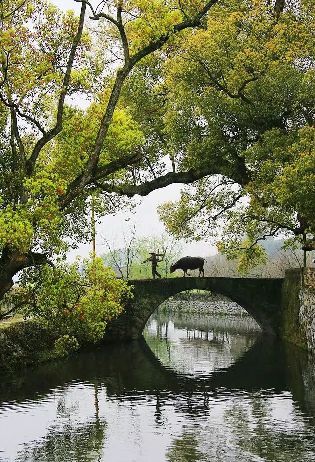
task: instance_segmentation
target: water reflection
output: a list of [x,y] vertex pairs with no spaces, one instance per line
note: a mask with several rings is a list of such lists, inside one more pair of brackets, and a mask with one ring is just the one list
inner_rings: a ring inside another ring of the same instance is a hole
[[220,319],[193,314],[176,316],[173,321],[162,313],[151,318],[145,333],[146,341],[156,356],[162,361],[163,365],[181,374],[190,375],[195,379],[199,376],[203,379],[212,372],[221,369],[226,369],[236,362],[247,351],[254,345],[261,332],[257,323],[249,318],[245,319],[241,318]]
[[38,461],[42,462],[71,461],[79,461],[83,462],[98,461],[102,460],[103,445],[105,437],[105,424],[98,422],[91,422],[82,426],[77,426],[70,423],[61,428],[55,427],[48,428],[48,435],[39,443],[27,445],[18,455],[16,460],[20,462],[29,462]]
[[78,462],[89,461],[141,462],[242,461],[313,461],[315,456],[315,421],[314,368],[308,357],[295,349],[261,336],[257,329],[250,327],[245,319],[223,324],[221,319],[184,318],[170,318],[163,316],[152,318],[146,333],[146,340],[118,346],[104,346],[97,351],[85,352],[64,362],[49,364],[20,375],[13,380],[2,378],[0,385],[0,461]]

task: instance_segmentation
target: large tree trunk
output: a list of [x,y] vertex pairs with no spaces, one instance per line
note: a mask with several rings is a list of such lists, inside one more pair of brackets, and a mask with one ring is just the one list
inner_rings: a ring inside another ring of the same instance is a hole
[[14,251],[8,249],[4,249],[1,256],[0,261],[0,301],[9,290],[10,290],[14,283],[13,280],[14,276],[20,271],[28,267],[40,265],[48,263],[51,264],[47,258],[48,257],[44,254],[34,252],[22,253]]

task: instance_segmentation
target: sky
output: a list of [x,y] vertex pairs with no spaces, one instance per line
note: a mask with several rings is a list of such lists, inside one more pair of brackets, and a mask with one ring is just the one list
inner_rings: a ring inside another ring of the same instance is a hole
[[[121,248],[131,234],[132,230],[135,226],[136,236],[142,237],[159,236],[166,232],[164,226],[159,219],[157,211],[158,205],[169,200],[175,200],[179,198],[181,186],[174,184],[162,189],[154,191],[144,198],[138,200],[139,204],[133,213],[125,211],[120,212],[114,215],[109,215],[103,218],[97,226],[96,250],[98,255],[107,252],[107,247],[105,240],[109,242],[112,248]],[[201,241],[192,243],[188,243],[180,240],[183,255],[200,256],[205,257],[216,253],[216,248],[205,241]],[[49,0],[63,10],[72,9],[79,12],[81,5],[73,0]],[[69,253],[69,260],[73,260],[78,255],[86,257],[92,249],[90,244],[83,244]]]

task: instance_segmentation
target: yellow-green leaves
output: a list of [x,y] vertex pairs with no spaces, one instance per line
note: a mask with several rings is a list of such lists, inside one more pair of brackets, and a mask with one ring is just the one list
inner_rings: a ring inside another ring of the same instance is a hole
[[[19,105],[20,110],[35,117],[45,127],[49,126],[50,116],[45,110],[46,97],[55,98],[59,93],[72,43],[77,27],[78,19],[73,12],[62,14],[57,7],[50,4],[44,0],[35,0],[33,1],[21,2],[21,7],[17,8],[16,2],[4,2],[4,19],[1,24],[0,39],[0,58],[7,65],[0,67],[0,77],[6,75],[5,84],[1,90],[7,100],[12,100]],[[93,84],[91,60],[87,53],[91,46],[91,40],[86,32],[80,42],[74,62],[71,86],[73,91],[90,89]],[[11,15],[7,12],[16,11]]]
[[133,119],[128,110],[119,108],[114,112],[112,124],[110,126],[107,138],[104,147],[104,159],[113,159],[121,157],[131,152],[134,152],[141,147],[144,141],[143,134],[138,124]]
[[28,200],[25,206],[33,223],[37,236],[40,236],[40,240],[43,241],[48,240],[54,236],[58,235],[59,227],[61,224],[63,219],[60,211],[58,202],[60,197],[64,194],[66,185],[64,181],[58,179],[57,175],[51,177],[44,175],[26,180],[25,185],[28,196]]
[[0,248],[7,246],[16,249],[18,249],[22,252],[27,252],[31,245],[33,238],[34,231],[30,217],[27,211],[20,208],[13,210],[11,206],[8,206],[0,211]]
[[[262,0],[231,0],[216,2],[198,28],[189,28],[177,33],[173,26],[182,22],[187,25],[206,4],[206,0],[132,0],[103,2],[94,18],[95,31],[83,35],[76,53],[73,69],[65,71],[79,19],[71,12],[64,15],[43,0],[25,2],[21,10],[6,21],[0,33],[0,56],[4,98],[19,105],[12,108],[1,112],[4,159],[0,165],[3,224],[1,243],[25,249],[33,245],[54,250],[70,237],[86,237],[90,194],[97,187],[101,190],[129,191],[147,181],[166,173],[165,156],[172,158],[172,170],[198,179],[203,172],[211,177],[208,186],[200,183],[193,194],[183,193],[179,204],[169,204],[160,210],[169,229],[177,235],[201,237],[221,232],[222,225],[227,225],[230,241],[239,231],[241,241],[248,238],[251,245],[268,227],[273,236],[280,229],[295,229],[298,213],[308,220],[310,230],[314,227],[314,190],[307,185],[314,184],[313,128],[314,118],[314,6],[310,1],[302,1],[299,9],[291,1],[278,18],[274,16],[270,3]],[[71,72],[66,101],[71,107],[62,108],[63,96],[62,81]],[[6,223],[22,223],[19,242],[14,232],[10,237]],[[106,164],[117,165],[117,170],[106,176]],[[140,152],[142,161],[130,168],[130,164]],[[60,211],[60,204],[66,208],[67,218]],[[38,158],[34,169],[30,159]],[[11,8],[14,2],[8,0],[5,4]]]
[[[26,305],[25,314],[36,320],[60,339],[56,344],[57,348],[66,347],[69,352],[76,349],[78,345],[90,342],[96,343],[102,339],[107,322],[120,314],[124,308],[124,301],[131,296],[131,289],[124,281],[117,279],[113,271],[105,266],[100,258],[92,260],[86,260],[80,268],[78,263],[70,265],[58,264],[54,269],[46,265],[39,270],[34,269],[25,274],[22,282],[24,289]],[[68,342],[72,344],[74,348],[69,348]]]
[[173,31],[173,26],[182,19],[182,14],[176,5],[177,2],[166,2],[159,0],[154,0],[150,1],[146,0],[132,0],[125,2],[125,8],[138,18],[127,24],[126,29],[130,43],[132,53],[136,53],[140,49],[162,36],[166,35]]
[[[95,140],[100,124],[104,109],[104,106],[107,102],[103,94],[99,101],[92,104],[85,112],[81,110],[72,108],[66,108],[65,115],[64,128],[61,134],[57,138],[50,152],[51,159],[44,158],[45,168],[46,171],[57,173],[68,185],[81,171],[86,161],[93,151]],[[100,164],[104,165],[110,161],[123,157],[132,152],[136,152],[142,145],[144,141],[143,133],[138,124],[133,118],[127,107],[118,107],[114,113],[105,142],[103,146],[100,158]]]
[[308,222],[310,227],[309,231],[315,232],[315,225],[314,221],[315,209],[315,132],[314,127],[305,127],[299,131],[297,140],[290,146],[289,151],[292,161],[284,165],[281,174],[274,179],[273,187],[278,201],[283,207],[289,207],[298,211]]
[[26,180],[24,186],[25,202],[14,206],[0,204],[0,248],[7,246],[12,249],[23,253],[29,251],[34,245],[40,245],[42,249],[47,248],[57,251],[61,244],[60,240],[62,236],[61,227],[63,223],[63,217],[60,211],[58,201],[65,191],[65,182],[59,179],[56,175],[51,177],[44,174],[30,179]]
[[252,242],[248,239],[241,241],[238,240],[234,241],[226,242],[222,241],[217,243],[217,245],[219,252],[224,253],[229,260],[237,260],[237,269],[240,274],[243,275],[247,274],[250,270],[259,265],[267,262],[267,256],[265,250],[259,245],[254,242]]

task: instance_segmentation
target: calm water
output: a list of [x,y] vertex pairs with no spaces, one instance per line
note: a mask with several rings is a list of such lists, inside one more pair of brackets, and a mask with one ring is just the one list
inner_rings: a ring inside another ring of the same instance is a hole
[[313,462],[315,458],[315,380],[314,367],[302,353],[263,337],[247,318],[234,318],[226,321],[223,317],[187,315],[169,317],[160,313],[151,319],[145,335],[147,340],[126,345],[105,347],[93,352],[84,353],[67,361],[47,365],[21,375],[12,383],[0,381],[0,461],[72,462],[77,461],[138,462],[249,461],[294,461]]

